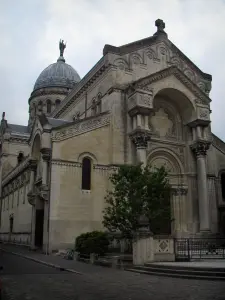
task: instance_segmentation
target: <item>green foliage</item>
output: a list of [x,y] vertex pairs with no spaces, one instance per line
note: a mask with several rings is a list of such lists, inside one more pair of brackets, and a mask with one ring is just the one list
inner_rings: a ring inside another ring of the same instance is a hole
[[83,254],[88,255],[92,253],[102,255],[106,253],[108,249],[109,244],[109,240],[107,234],[103,232],[99,231],[91,231],[93,232],[89,232],[79,235],[76,239],[75,250],[80,253]]
[[[131,238],[133,233],[138,229],[139,224],[138,224],[140,215],[144,215],[148,218],[152,232],[155,233],[169,233],[162,227],[168,227],[168,221],[170,226],[170,200],[171,188],[167,176],[168,175],[164,167],[156,168],[153,169],[149,167],[142,168],[142,165],[129,166],[125,165],[120,167],[118,171],[111,176],[111,181],[113,185],[113,190],[108,192],[105,198],[107,205],[103,213],[103,225],[111,232],[120,231],[124,237]],[[164,225],[167,221],[167,226]]]

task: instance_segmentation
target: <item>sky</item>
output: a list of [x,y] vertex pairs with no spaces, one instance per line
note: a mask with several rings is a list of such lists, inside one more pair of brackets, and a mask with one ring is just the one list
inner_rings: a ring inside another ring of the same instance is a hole
[[66,61],[75,68],[82,78],[102,56],[102,51],[105,44],[118,46],[144,38],[148,37],[155,33],[155,20],[159,18],[165,21],[168,38],[204,72],[212,74],[211,109],[212,131],[221,138],[225,140],[225,95],[224,91],[225,81],[225,0],[92,0],[0,0],[0,93],[1,97],[0,104],[0,113],[6,112],[7,122],[27,125],[28,117],[28,100],[36,80],[42,70],[50,64],[56,61],[59,55],[58,44],[60,38],[67,42],[67,47],[64,54]]

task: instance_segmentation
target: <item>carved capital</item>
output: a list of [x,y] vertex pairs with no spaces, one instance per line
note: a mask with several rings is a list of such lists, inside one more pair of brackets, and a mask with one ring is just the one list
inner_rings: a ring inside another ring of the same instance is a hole
[[188,189],[184,187],[181,187],[177,188],[172,188],[172,195],[177,196],[182,196],[187,195]]
[[31,192],[30,191],[27,195],[28,201],[30,205],[34,206],[35,204],[35,194]]
[[203,141],[198,141],[192,145],[191,146],[192,151],[193,151],[196,156],[197,157],[201,156],[205,156],[207,153],[208,148],[209,150],[210,142],[206,141],[201,140]]
[[35,171],[37,167],[37,161],[33,159],[30,159],[29,162],[29,168],[31,171]]
[[137,129],[139,130],[136,130],[130,134],[130,137],[134,144],[135,144],[136,148],[147,148],[148,141],[150,141],[151,137],[151,135],[149,131],[145,130]]
[[43,154],[42,155],[43,160],[48,161],[50,160],[51,154],[51,149],[49,148],[43,148],[39,151]]
[[40,188],[39,194],[40,198],[44,200],[44,201],[48,201],[49,199],[49,187],[46,185],[42,185]]

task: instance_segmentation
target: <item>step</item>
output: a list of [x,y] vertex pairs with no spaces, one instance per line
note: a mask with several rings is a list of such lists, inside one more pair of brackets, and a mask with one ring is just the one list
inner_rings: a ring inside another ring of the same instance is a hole
[[225,272],[225,268],[223,267],[209,267],[201,266],[203,267],[195,266],[191,265],[187,266],[176,264],[177,265],[173,264],[174,265],[166,264],[150,263],[146,263],[145,266],[150,267],[154,267],[160,269],[165,269],[163,268],[174,270],[174,269],[185,270],[197,270],[201,271],[218,272]]
[[184,275],[203,276],[201,275],[207,276],[224,277],[225,279],[225,272],[213,271],[198,270],[197,268],[194,270],[187,269],[183,270],[184,269],[179,269],[173,268],[175,269],[167,268],[161,268],[146,266],[135,266],[135,269],[140,270],[155,272],[160,273],[167,273],[171,274],[171,273],[175,274],[179,274],[181,275],[186,274]]
[[143,274],[155,276],[173,277],[174,278],[192,279],[199,280],[210,280],[210,281],[214,280],[221,281],[225,281],[225,277],[206,276],[194,275],[177,274],[173,273],[166,273],[150,271],[139,270],[132,268],[134,269],[126,269],[126,271],[130,271],[131,272]]

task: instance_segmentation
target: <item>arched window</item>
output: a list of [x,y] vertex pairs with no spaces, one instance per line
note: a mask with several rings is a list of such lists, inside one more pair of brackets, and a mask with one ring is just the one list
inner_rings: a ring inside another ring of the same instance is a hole
[[225,200],[225,173],[222,173],[221,176],[221,184],[222,198],[224,202]]
[[47,100],[47,113],[51,113],[51,101],[49,100]]
[[82,190],[90,190],[91,188],[91,159],[87,158],[89,157],[84,157],[86,158],[83,158],[82,163]]
[[97,114],[100,114],[102,110],[101,103],[101,99],[102,97],[100,93],[99,92],[97,99]]
[[92,116],[95,116],[96,114],[96,104],[95,97],[92,101],[92,107],[91,108],[92,112]]
[[21,152],[20,152],[17,157],[17,161],[19,165],[24,159],[24,154]]
[[42,110],[43,105],[42,101],[39,101],[38,106],[38,111],[41,112]]
[[55,106],[58,107],[60,104],[61,102],[58,98],[55,102]]

